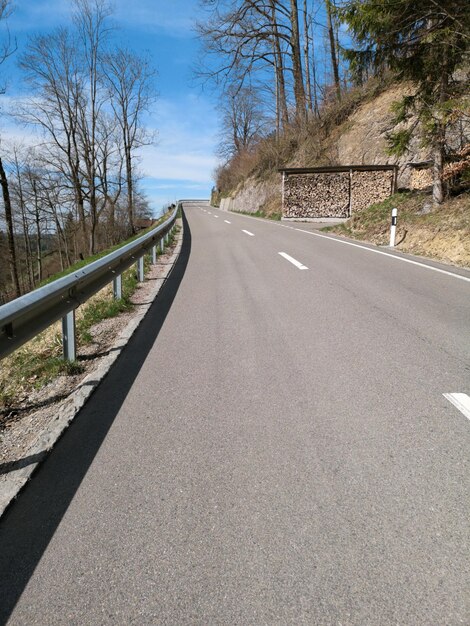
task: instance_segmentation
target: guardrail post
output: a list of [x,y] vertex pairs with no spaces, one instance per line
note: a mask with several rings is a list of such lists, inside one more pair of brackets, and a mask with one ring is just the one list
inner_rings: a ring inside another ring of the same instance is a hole
[[75,325],[75,310],[72,310],[62,318],[62,328],[63,350],[64,359],[68,361],[76,361],[76,348]]
[[163,236],[160,241],[160,248],[161,254],[164,254],[164,249],[165,245],[164,238]]
[[122,299],[122,275],[120,274],[114,278],[113,281],[113,296],[115,300]]
[[137,277],[139,282],[143,282],[144,280],[144,258],[143,256],[138,259],[137,264]]
[[154,266],[157,262],[157,250],[156,245],[152,247],[152,263]]

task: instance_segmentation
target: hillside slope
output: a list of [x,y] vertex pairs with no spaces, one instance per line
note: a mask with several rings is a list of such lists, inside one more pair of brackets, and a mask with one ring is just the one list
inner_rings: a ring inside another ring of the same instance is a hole
[[[461,164],[467,169],[460,178],[464,183],[457,198],[455,190],[439,209],[433,209],[428,188],[409,192],[412,176],[416,176],[415,164],[427,161],[430,156],[430,148],[424,146],[418,134],[413,137],[407,153],[401,158],[387,154],[387,135],[394,128],[392,104],[411,92],[410,84],[392,84],[388,86],[371,83],[364,89],[351,91],[340,105],[332,105],[324,111],[322,119],[311,123],[306,133],[302,135],[290,128],[277,142],[272,138],[261,141],[251,153],[234,159],[219,172],[219,193],[213,196],[213,203],[219,206],[221,198],[231,198],[223,205],[232,210],[279,218],[282,212],[281,177],[277,167],[311,167],[321,165],[365,165],[398,164],[398,187],[403,193],[396,194],[393,199],[354,214],[346,223],[334,229],[335,233],[369,241],[382,245],[389,235],[391,202],[400,209],[398,248],[412,253],[426,255],[446,262],[470,267],[470,193],[464,189],[470,179],[470,158],[464,157]],[[454,151],[470,144],[470,125],[459,122],[449,131],[449,145]]]

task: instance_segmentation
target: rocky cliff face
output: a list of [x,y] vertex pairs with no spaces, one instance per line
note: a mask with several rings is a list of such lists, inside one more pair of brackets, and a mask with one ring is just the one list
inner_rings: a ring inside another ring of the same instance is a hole
[[429,157],[429,151],[421,147],[418,138],[413,139],[408,153],[400,158],[387,156],[387,136],[393,129],[391,109],[393,102],[398,100],[411,90],[401,87],[395,87],[383,93],[371,102],[366,102],[349,118],[348,122],[338,129],[338,140],[330,146],[333,159],[339,163],[344,164],[376,165],[389,164],[399,165],[398,186],[404,187],[408,186],[409,173],[408,162],[426,161]]
[[230,210],[251,213],[255,213],[260,210],[264,210],[266,206],[273,204],[280,204],[282,179],[280,174],[275,174],[265,181],[258,181],[254,178],[247,179],[243,184],[238,187],[229,203],[223,203],[222,208],[227,208]]
[[[387,154],[387,135],[394,129],[392,109],[393,103],[400,100],[405,96],[413,93],[412,85],[398,85],[387,90],[371,101],[363,104],[351,115],[346,123],[338,128],[338,139],[330,145],[331,157],[340,164],[353,164],[370,165],[394,164],[399,166],[398,177],[398,188],[405,188],[413,187],[413,171],[410,167],[409,163],[420,163],[430,160],[431,152],[429,147],[423,145],[419,132],[419,126],[411,140],[408,151],[401,157],[392,157]],[[452,150],[457,151],[470,142],[470,124],[459,121],[448,129],[447,136],[448,145]],[[412,117],[405,126],[412,124],[416,121]]]

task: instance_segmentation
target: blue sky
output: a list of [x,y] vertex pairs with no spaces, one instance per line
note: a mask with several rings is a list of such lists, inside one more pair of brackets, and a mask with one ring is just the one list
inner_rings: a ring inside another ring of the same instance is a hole
[[[114,21],[118,29],[117,37],[138,52],[148,52],[157,73],[156,85],[159,96],[147,121],[149,128],[157,132],[157,144],[143,149],[140,167],[144,176],[142,186],[150,201],[155,215],[159,214],[162,206],[179,198],[209,197],[216,160],[214,154],[218,124],[214,96],[203,91],[192,75],[192,69],[196,63],[199,45],[192,30],[196,16],[201,15],[197,0],[114,0]],[[9,103],[26,94],[26,88],[16,68],[17,57],[23,51],[29,35],[47,32],[59,25],[67,25],[70,21],[72,3],[68,0],[14,0],[14,10],[8,22],[11,35],[17,39],[18,50],[2,67],[2,80],[7,86],[2,108],[8,110]],[[2,116],[0,128],[2,141],[21,138],[27,141],[30,130],[14,126],[12,121]]]

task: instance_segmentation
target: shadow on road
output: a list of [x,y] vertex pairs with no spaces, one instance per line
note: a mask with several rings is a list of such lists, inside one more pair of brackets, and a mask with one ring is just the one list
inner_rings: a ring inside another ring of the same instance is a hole
[[191,236],[188,223],[183,212],[184,240],[180,255],[173,269],[143,321],[118,360],[85,407],[78,415],[17,500],[9,509],[0,521],[0,624],[6,623],[88,470],[158,335],[166,318],[185,272],[191,251]]

